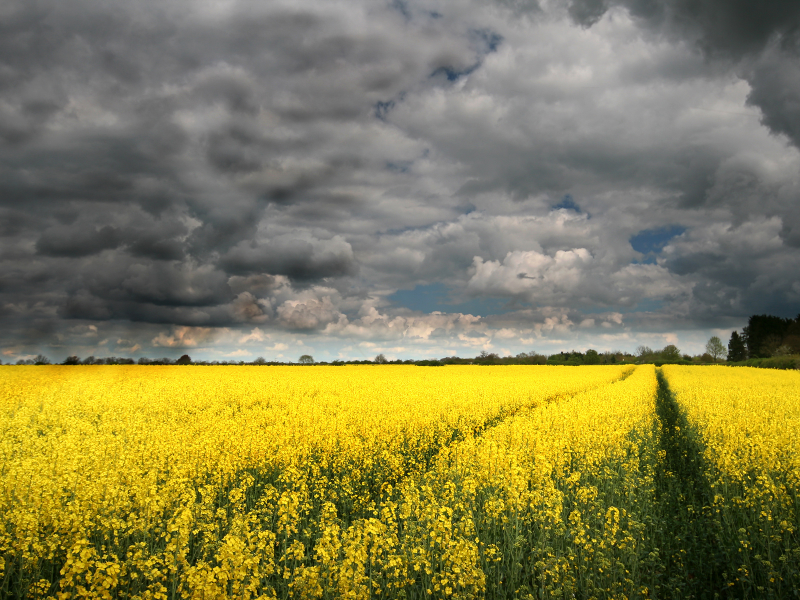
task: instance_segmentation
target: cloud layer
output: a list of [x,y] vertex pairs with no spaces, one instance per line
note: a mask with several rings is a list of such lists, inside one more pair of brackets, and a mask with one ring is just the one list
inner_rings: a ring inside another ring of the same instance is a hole
[[191,347],[198,356],[290,358],[313,350],[318,358],[441,355],[455,352],[631,348],[678,341],[689,351],[698,351],[710,331],[729,331],[757,312],[795,316],[800,310],[800,7],[784,2],[589,0],[484,3],[465,0],[234,2],[34,2],[11,0],[0,9],[0,308],[4,356],[85,354],[172,355]]

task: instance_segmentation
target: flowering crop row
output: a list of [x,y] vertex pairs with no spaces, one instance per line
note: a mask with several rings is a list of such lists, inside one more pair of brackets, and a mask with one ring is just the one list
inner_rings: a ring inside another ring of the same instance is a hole
[[710,571],[707,578],[717,593],[732,597],[773,598],[797,597],[800,589],[800,421],[800,373],[790,371],[780,372],[746,368],[664,366],[664,374],[680,408],[686,415],[686,431],[681,434],[692,449],[700,454],[697,497],[703,504],[696,507],[707,538],[704,558]]
[[296,589],[305,579],[327,522],[334,523],[346,537],[377,518],[384,527],[382,500],[396,497],[393,487],[426,469],[438,452],[453,441],[471,436],[518,411],[607,384],[623,375],[624,367],[582,369],[534,367],[429,369],[386,366],[253,369],[133,367],[53,367],[4,369],[0,392],[3,402],[0,424],[0,570],[4,592],[19,597],[41,595],[127,597],[226,596],[252,597]]

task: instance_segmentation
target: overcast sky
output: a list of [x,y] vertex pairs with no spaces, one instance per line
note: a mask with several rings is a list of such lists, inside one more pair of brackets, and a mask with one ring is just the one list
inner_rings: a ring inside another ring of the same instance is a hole
[[199,360],[294,360],[307,353],[322,361],[338,358],[475,356],[482,350],[500,353],[677,346],[698,354],[711,334],[727,337],[752,314],[798,315],[800,303],[800,2],[788,0],[501,0],[270,0],[266,1],[6,0],[0,6],[0,339],[3,363],[41,352],[58,361],[69,355],[174,357],[187,353]]

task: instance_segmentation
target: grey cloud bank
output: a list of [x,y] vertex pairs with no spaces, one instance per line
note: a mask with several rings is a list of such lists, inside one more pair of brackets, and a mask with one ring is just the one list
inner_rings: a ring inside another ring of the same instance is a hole
[[[3,361],[34,355],[178,355],[190,348],[196,358],[293,358],[309,352],[319,358],[424,357],[458,353],[620,349],[676,343],[688,352],[699,352],[710,334],[727,335],[757,312],[795,317],[800,311],[800,9],[796,2],[585,0],[530,3],[410,0],[403,2],[69,2],[9,0],[0,9],[0,348]],[[439,289],[444,295],[424,305],[408,300]]]

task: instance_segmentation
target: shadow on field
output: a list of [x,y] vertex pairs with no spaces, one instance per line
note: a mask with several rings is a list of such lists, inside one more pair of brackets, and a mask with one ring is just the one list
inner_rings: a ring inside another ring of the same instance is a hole
[[713,494],[703,471],[703,440],[678,406],[661,370],[657,369],[658,388],[656,402],[656,413],[660,424],[659,443],[662,456],[655,473],[656,494],[662,510],[664,530],[661,545],[664,566],[666,570],[661,579],[661,598],[725,598],[730,597],[724,584],[723,573],[726,561],[718,542],[719,523],[711,516]]

